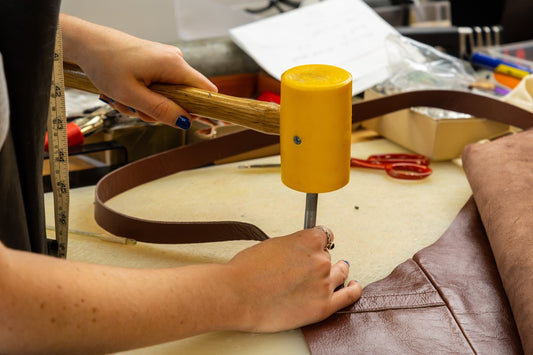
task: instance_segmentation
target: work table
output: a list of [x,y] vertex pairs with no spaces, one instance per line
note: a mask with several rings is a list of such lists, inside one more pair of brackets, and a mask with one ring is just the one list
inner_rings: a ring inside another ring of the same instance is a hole
[[[350,261],[351,266],[349,279],[358,280],[363,286],[387,276],[393,268],[439,238],[472,193],[461,167],[453,161],[431,163],[433,174],[426,179],[415,181],[393,179],[380,170],[352,168],[350,184],[339,190],[318,195],[317,224],[328,225],[335,234],[335,249],[331,250],[332,260],[344,259]],[[239,169],[241,162],[214,166],[175,174],[138,187],[114,198],[107,203],[113,208],[130,215],[167,221],[236,220],[255,224],[270,236],[286,235],[303,228],[305,194],[291,190],[281,183],[279,168]],[[86,262],[138,268],[167,267],[210,262],[228,262],[237,252],[257,242],[243,241],[199,244],[167,245],[128,242],[121,238],[108,237],[101,239],[96,235],[109,235],[94,222],[93,213],[94,186],[71,190],[70,226],[68,259]],[[257,334],[230,332],[212,333],[149,348],[126,352],[126,354],[158,354],[175,353],[198,354],[308,354],[307,346],[299,329],[275,334]],[[402,148],[382,138],[352,144],[352,156],[362,158],[379,153],[406,152]],[[45,194],[47,225],[53,225],[52,194]],[[246,163],[278,163],[279,155],[254,160]]]

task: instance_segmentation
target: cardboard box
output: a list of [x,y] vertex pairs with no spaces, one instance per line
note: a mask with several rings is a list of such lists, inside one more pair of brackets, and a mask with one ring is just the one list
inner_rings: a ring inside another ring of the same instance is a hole
[[[505,124],[481,118],[453,119],[436,119],[412,110],[406,109],[374,118],[363,122],[362,126],[367,129],[375,131],[384,137],[416,153],[424,155],[435,161],[452,159],[460,157],[463,149],[467,144],[481,140],[493,138],[508,133],[512,127]],[[365,99],[377,98],[382,95],[372,90],[366,90]]]

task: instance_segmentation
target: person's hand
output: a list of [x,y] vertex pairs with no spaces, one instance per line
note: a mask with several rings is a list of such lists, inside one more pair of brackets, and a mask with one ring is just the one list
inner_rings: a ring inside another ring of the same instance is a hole
[[235,317],[242,316],[243,331],[270,332],[296,328],[325,319],[334,312],[355,302],[360,297],[362,290],[360,283],[351,280],[344,288],[334,290],[339,286],[344,284],[349,272],[349,263],[343,260],[332,265],[330,254],[326,248],[327,240],[326,232],[318,228],[312,228],[283,237],[275,238],[262,242],[236,255],[228,265],[232,270],[238,308]]
[[169,99],[152,91],[147,87],[152,83],[183,84],[215,92],[217,88],[204,76],[189,65],[184,59],[181,52],[177,47],[141,39],[116,30],[86,22],[69,16],[61,15],[61,22],[64,36],[65,60],[73,62],[79,65],[102,94],[101,99],[109,103],[112,107],[125,114],[139,117],[148,122],[156,121],[186,129],[190,126],[190,116],[188,112]]
[[[227,263],[206,263],[170,268],[128,268],[78,262],[8,249],[0,243],[0,305],[2,320],[0,324],[0,353],[112,353],[166,342],[215,331],[240,331],[273,332],[297,328],[324,319],[334,312],[355,302],[361,296],[361,286],[352,280],[344,289],[334,290],[345,282],[349,268],[347,262],[341,261],[332,265],[326,246],[327,238],[324,230],[313,228],[286,236],[264,241],[239,253]],[[43,279],[41,270],[46,270],[47,276]]]

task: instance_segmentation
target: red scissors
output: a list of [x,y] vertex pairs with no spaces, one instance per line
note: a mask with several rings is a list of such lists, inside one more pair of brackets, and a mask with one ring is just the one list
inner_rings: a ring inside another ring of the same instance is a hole
[[362,167],[374,169],[384,169],[388,175],[394,178],[402,179],[415,180],[422,179],[428,176],[432,173],[432,169],[428,166],[430,162],[425,156],[416,154],[409,154],[396,153],[392,154],[385,154],[371,155],[365,160],[353,158],[351,160],[351,167]]

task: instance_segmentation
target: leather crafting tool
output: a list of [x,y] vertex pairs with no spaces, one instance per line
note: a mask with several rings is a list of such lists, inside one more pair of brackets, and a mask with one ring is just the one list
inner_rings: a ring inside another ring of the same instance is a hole
[[[114,110],[106,106],[104,106],[87,115],[80,118],[76,118],[73,122],[69,122],[66,127],[67,129],[67,135],[68,147],[80,145],[84,143],[86,137],[101,130],[106,126],[105,122],[107,118],[107,114]],[[49,145],[48,132],[45,137],[45,145],[44,147],[45,151],[49,151]]]
[[327,65],[303,65],[287,70],[281,77],[280,132],[281,178],[285,185],[297,191],[306,192],[306,200],[304,228],[315,227],[318,193],[328,192],[341,188],[349,182],[350,158],[351,109],[352,77],[348,72],[340,68]]
[[[265,102],[215,93],[183,85],[153,84],[149,87],[154,91],[173,100],[190,113],[199,116],[230,122],[253,129],[260,132],[270,134],[279,134],[279,105],[272,102]],[[100,92],[87,77],[80,68],[72,64],[64,63],[64,71],[65,81],[69,87],[99,94]]]

